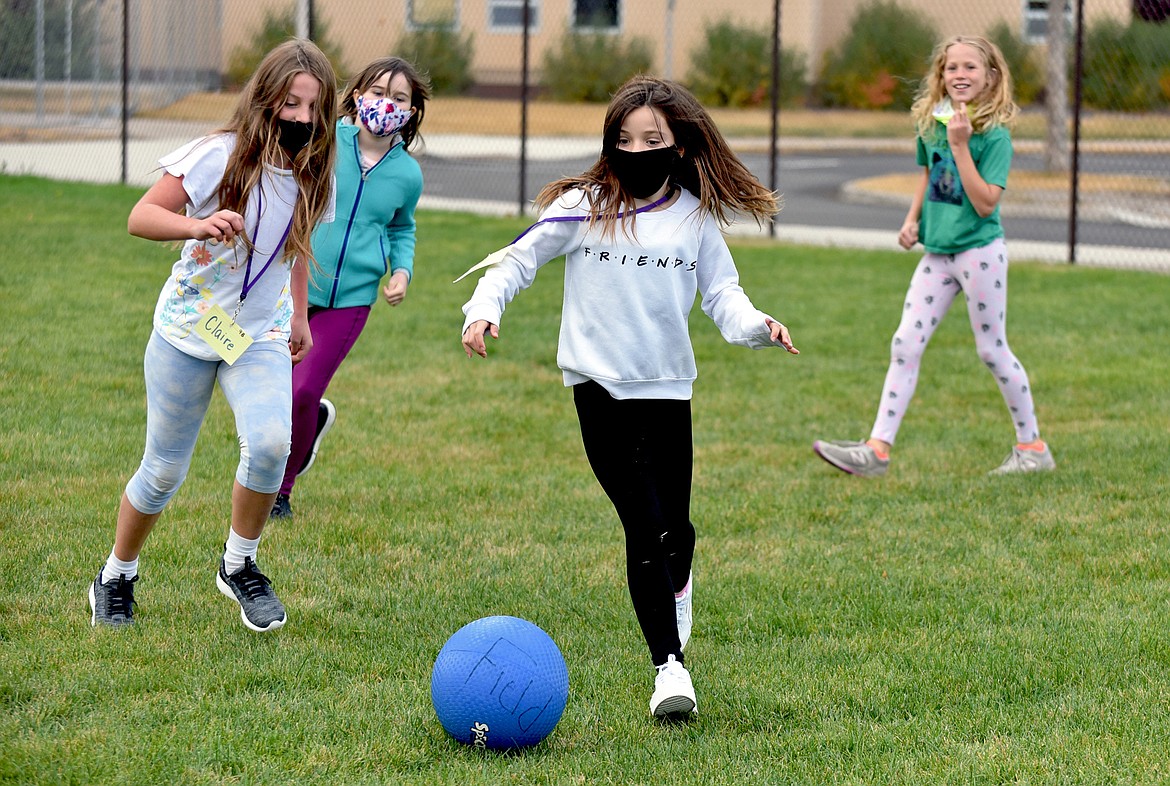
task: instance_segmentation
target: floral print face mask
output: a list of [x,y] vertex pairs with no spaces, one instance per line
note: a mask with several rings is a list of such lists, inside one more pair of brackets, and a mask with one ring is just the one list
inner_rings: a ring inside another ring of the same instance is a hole
[[387,137],[397,132],[410,120],[414,111],[413,107],[403,110],[388,99],[384,98],[368,99],[364,96],[357,96],[356,105],[358,119],[362,126],[378,137]]

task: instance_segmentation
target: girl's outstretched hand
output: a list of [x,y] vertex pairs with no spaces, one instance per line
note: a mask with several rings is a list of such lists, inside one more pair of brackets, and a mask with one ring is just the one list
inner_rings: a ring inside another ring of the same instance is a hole
[[485,320],[477,320],[470,325],[463,334],[462,341],[464,350],[468,358],[472,357],[473,353],[485,358],[487,357],[485,336],[489,331],[494,340],[499,338],[499,329],[497,325],[490,323]]
[[801,353],[796,349],[792,343],[788,329],[783,324],[766,317],[766,324],[769,328],[771,332],[771,340],[781,345],[791,354],[796,355]]

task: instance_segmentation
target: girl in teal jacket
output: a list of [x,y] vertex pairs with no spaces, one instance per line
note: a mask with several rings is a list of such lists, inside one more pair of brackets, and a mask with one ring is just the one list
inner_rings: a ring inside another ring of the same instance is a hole
[[[391,307],[403,302],[412,277],[415,242],[415,209],[423,189],[420,167],[408,151],[417,139],[430,87],[409,62],[393,56],[371,62],[343,89],[337,123],[336,222],[322,226],[311,236],[317,267],[309,282],[309,323],[314,342],[313,351],[293,371],[292,447],[286,470],[272,513],[273,517],[292,517],[290,498],[297,477],[308,471],[314,461],[321,441],[337,417],[334,405],[322,397],[334,375],[357,340],[380,293]],[[388,272],[390,277],[384,287],[379,285]]]

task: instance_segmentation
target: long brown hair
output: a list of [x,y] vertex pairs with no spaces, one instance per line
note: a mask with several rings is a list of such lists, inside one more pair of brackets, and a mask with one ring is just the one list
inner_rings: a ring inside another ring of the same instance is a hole
[[537,209],[544,209],[569,190],[580,188],[590,195],[590,221],[600,221],[604,232],[613,234],[619,220],[624,228],[633,225],[634,197],[622,188],[610,166],[609,155],[617,146],[622,124],[629,113],[641,107],[649,107],[664,118],[682,155],[672,171],[671,182],[689,190],[700,201],[700,211],[711,215],[724,225],[730,223],[734,214],[748,214],[761,224],[779,212],[780,203],[776,195],[763,186],[732,151],[708,113],[685,87],[670,80],[641,75],[633,77],[618,89],[607,108],[603,126],[603,146],[598,161],[584,173],[556,180],[544,187],[535,200]]
[[331,193],[335,144],[336,77],[328,59],[318,47],[309,40],[293,39],[280,44],[267,54],[241,92],[231,119],[221,132],[236,134],[236,144],[229,157],[217,195],[219,207],[244,214],[249,195],[260,179],[264,165],[277,166],[282,160],[277,120],[296,76],[305,72],[320,82],[320,91],[313,112],[311,141],[293,159],[292,168],[299,190],[294,209],[292,226],[284,248],[283,259],[312,260],[311,233],[327,210]]
[[347,83],[341,94],[338,109],[338,116],[356,120],[357,110],[353,95],[355,91],[359,94],[363,94],[384,75],[389,73],[391,81],[396,74],[402,74],[409,84],[411,91],[411,105],[415,110],[411,118],[399,131],[405,148],[409,150],[419,134],[419,129],[425,114],[425,101],[430,98],[430,85],[428,80],[409,62],[399,57],[389,56],[373,61]]

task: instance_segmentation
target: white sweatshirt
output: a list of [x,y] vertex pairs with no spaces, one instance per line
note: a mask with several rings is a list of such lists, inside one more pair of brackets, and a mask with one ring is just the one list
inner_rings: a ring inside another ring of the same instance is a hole
[[616,399],[690,399],[697,372],[687,322],[698,291],[702,295],[701,308],[715,323],[727,342],[756,349],[781,346],[771,341],[765,314],[755,308],[739,285],[738,272],[720,229],[711,216],[700,217],[698,200],[685,189],[669,208],[636,214],[633,239],[619,227],[613,238],[604,239],[584,221],[548,221],[558,217],[588,215],[583,192],[575,189],[563,195],[541,215],[541,221],[510,247],[503,260],[483,275],[466,305],[464,329],[479,319],[498,325],[505,307],[519,291],[531,285],[538,270],[552,259],[566,255],[563,310],[557,359],[566,387],[594,379]]

